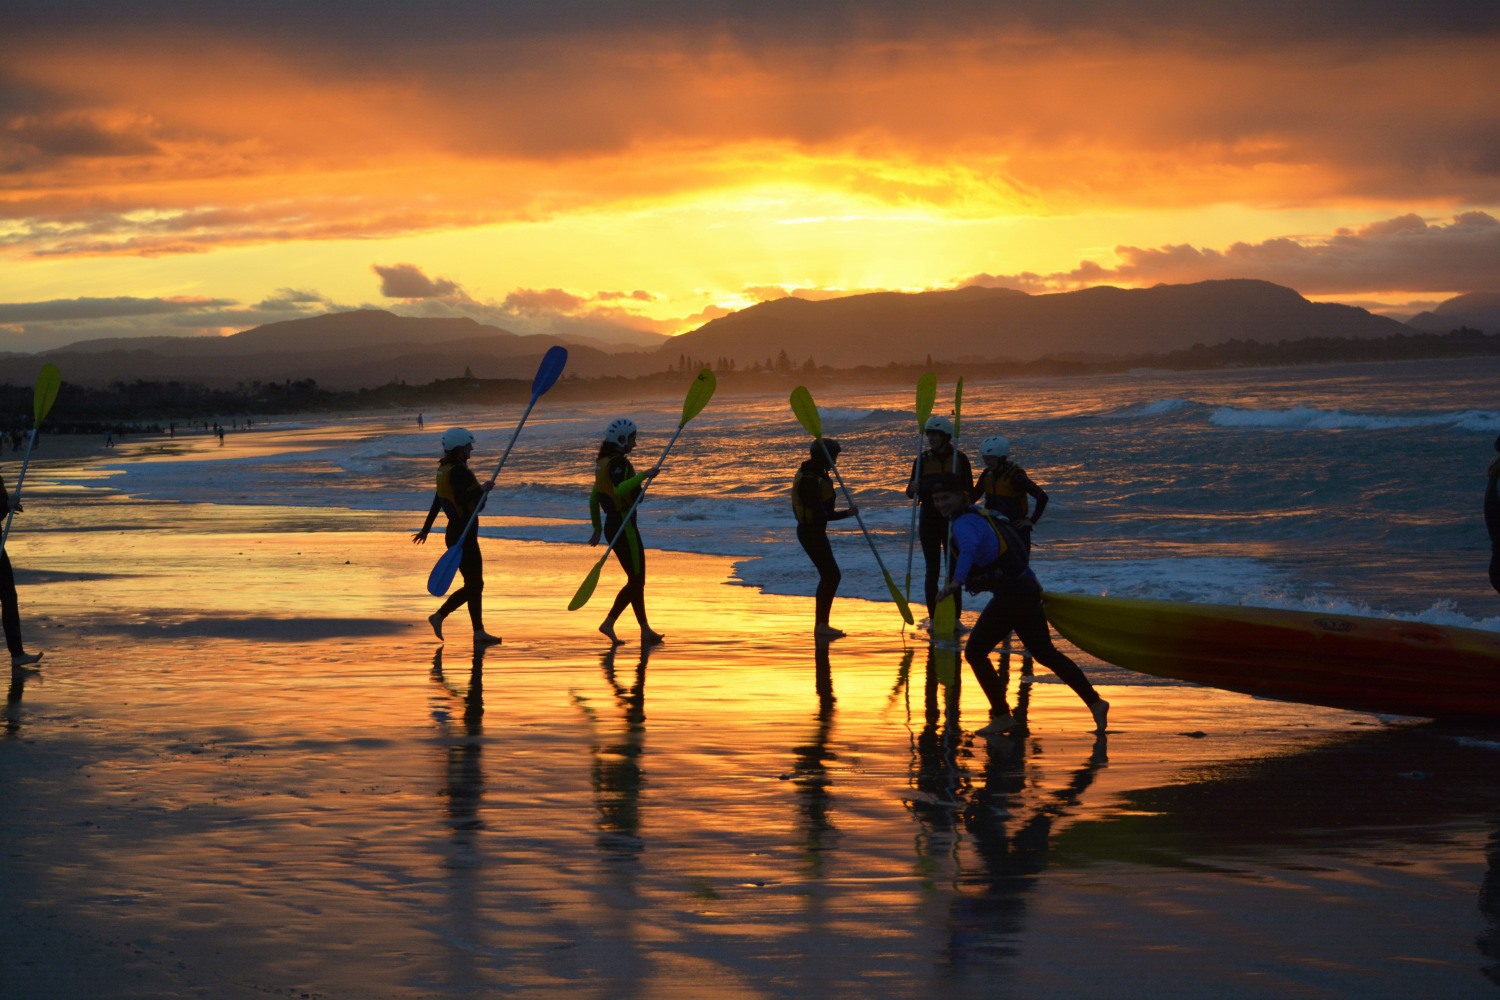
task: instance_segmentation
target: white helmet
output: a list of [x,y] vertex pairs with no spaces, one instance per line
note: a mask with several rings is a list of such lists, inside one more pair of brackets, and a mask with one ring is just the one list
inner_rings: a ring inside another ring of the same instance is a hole
[[1008,456],[1010,447],[1008,439],[1002,435],[994,435],[984,439],[981,445],[980,452],[982,457],[990,457],[1003,458]]
[[445,453],[467,445],[473,445],[475,441],[474,435],[469,430],[456,426],[445,431],[441,438],[441,445]]
[[614,420],[606,427],[603,437],[604,441],[622,448],[628,444],[629,438],[637,434],[637,426],[631,418],[622,417]]
[[936,431],[944,434],[951,438],[954,433],[954,426],[952,420],[947,417],[939,415],[934,415],[929,417],[924,427],[924,432],[931,432]]

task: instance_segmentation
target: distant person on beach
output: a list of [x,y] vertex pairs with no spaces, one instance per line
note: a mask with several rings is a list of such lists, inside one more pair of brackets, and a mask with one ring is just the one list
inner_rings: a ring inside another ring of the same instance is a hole
[[615,644],[622,643],[614,631],[615,623],[628,605],[633,611],[641,630],[642,643],[649,644],[660,642],[665,637],[649,627],[645,605],[645,556],[635,513],[631,512],[627,523],[624,519],[646,482],[659,474],[659,466],[637,474],[628,457],[637,443],[637,427],[633,420],[622,417],[612,421],[605,430],[596,460],[594,488],[590,496],[590,509],[593,531],[589,545],[597,545],[603,535],[614,541],[613,550],[627,577],[599,630]]
[[[18,596],[8,551],[0,550],[0,618],[13,669],[36,663],[42,659],[43,653],[26,653],[21,636]],[[18,500],[13,508],[2,477],[0,478],[0,523],[11,516],[12,508],[17,514],[24,510]]]
[[1089,708],[1099,732],[1105,731],[1109,704],[1100,697],[1076,663],[1054,646],[1044,611],[1041,585],[1029,565],[1029,550],[1022,535],[1000,514],[971,506],[972,483],[951,473],[936,478],[930,487],[934,505],[951,524],[955,563],[952,581],[939,592],[939,599],[966,587],[972,593],[989,590],[991,597],[967,639],[964,655],[991,706],[991,722],[977,732],[987,735],[1005,732],[1015,725],[1006,696],[1007,678],[997,674],[988,656],[1014,631],[1037,662],[1049,668],[1075,692]]
[[836,462],[842,446],[835,440],[826,438],[812,443],[810,458],[802,462],[793,479],[792,504],[797,523],[797,538],[819,573],[815,602],[815,637],[826,639],[842,638],[846,633],[829,625],[832,604],[841,580],[841,574],[826,532],[828,522],[847,518],[856,514],[854,506],[844,510],[836,510],[836,495],[830,474],[831,461]]
[[[1493,588],[1500,593],[1500,456],[1489,465],[1484,503],[1484,517],[1492,548],[1491,558],[1489,566],[1489,577]],[[1495,450],[1500,453],[1500,437],[1496,437]]]
[[[986,508],[1004,515],[1016,529],[1026,530],[1039,521],[1048,502],[1048,494],[1031,479],[1024,469],[1009,459],[1010,441],[1002,435],[993,435],[982,441],[980,452],[985,468],[980,474],[972,499],[983,503]],[[1029,511],[1029,500],[1035,500],[1035,511]]]
[[924,430],[928,446],[914,462],[906,493],[907,497],[919,500],[919,538],[925,562],[925,597],[929,618],[934,614],[937,602],[938,582],[948,550],[948,523],[932,503],[931,485],[938,476],[956,475],[965,483],[966,497],[973,487],[972,467],[967,456],[953,446],[953,421],[946,416],[934,415],[927,420]]
[[416,422],[419,429],[426,427],[423,416],[420,412],[416,418]]
[[[472,517],[494,485],[494,479],[481,484],[467,464],[472,453],[475,439],[471,432],[463,428],[452,428],[442,433],[441,444],[444,453],[437,470],[435,495],[423,526],[412,538],[415,543],[424,544],[440,509],[448,517],[444,541],[450,547],[457,543]],[[476,646],[500,642],[500,637],[489,634],[484,627],[482,614],[483,564],[477,521],[473,529],[464,535],[459,570],[463,578],[463,585],[447,597],[438,610],[427,619],[439,639],[443,639],[443,621],[458,607],[467,603]]]
[[105,433],[104,442],[105,448],[113,448],[115,445],[113,428],[106,428]]

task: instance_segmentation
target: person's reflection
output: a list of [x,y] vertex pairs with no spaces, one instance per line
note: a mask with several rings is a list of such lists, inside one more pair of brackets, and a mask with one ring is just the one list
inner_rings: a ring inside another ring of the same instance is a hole
[[[976,787],[963,813],[963,824],[983,865],[983,872],[960,879],[964,889],[954,895],[950,912],[950,963],[957,972],[972,964],[987,965],[1015,955],[1024,927],[1028,895],[1047,866],[1054,822],[1072,812],[1107,760],[1107,736],[1097,733],[1089,757],[1069,775],[1065,785],[1045,792],[1046,775],[1034,763],[1040,747],[1026,735],[1023,722],[1006,736],[989,740],[983,784]],[[1029,697],[1028,687],[1022,687],[1022,699]]]
[[634,860],[644,848],[640,834],[640,795],[644,780],[642,765],[645,734],[645,686],[647,665],[653,646],[643,645],[631,682],[623,683],[617,674],[615,660],[617,647],[606,652],[602,659],[603,673],[612,688],[622,724],[614,735],[597,737],[593,750],[591,776],[598,812],[599,845],[607,859],[618,861]]
[[909,793],[905,802],[920,826],[917,844],[919,867],[924,873],[930,872],[939,857],[953,855],[957,845],[957,818],[967,795],[968,776],[958,761],[969,749],[959,723],[959,703],[961,679],[957,650],[934,645],[928,649],[924,685],[924,723],[914,738],[908,776]]
[[481,971],[473,961],[479,952],[478,943],[480,879],[476,876],[483,859],[476,840],[484,825],[480,815],[485,781],[482,768],[483,730],[483,665],[486,647],[482,644],[475,647],[466,691],[449,682],[444,674],[441,647],[433,655],[432,680],[441,687],[446,702],[461,705],[460,726],[456,732],[451,711],[441,704],[435,711],[444,742],[444,783],[440,793],[445,799],[449,837],[444,859],[452,924],[448,937],[464,944],[451,949],[452,960],[446,965],[456,987],[473,988],[481,981]]
[[807,878],[818,879],[824,875],[824,851],[833,847],[831,840],[838,833],[829,816],[831,783],[825,762],[832,759],[828,746],[834,718],[835,699],[833,689],[828,640],[818,638],[815,642],[815,687],[819,705],[811,738],[806,742],[793,748],[795,757],[792,778],[798,797],[798,813]]
[[1479,908],[1487,924],[1486,932],[1475,940],[1481,953],[1488,962],[1480,968],[1482,973],[1491,981],[1500,986],[1500,829],[1491,833],[1486,848],[1487,869],[1478,894]]
[[5,736],[9,738],[17,735],[21,727],[22,709],[21,709],[24,687],[27,681],[41,677],[40,671],[32,668],[20,666],[12,666],[8,691],[5,718]]

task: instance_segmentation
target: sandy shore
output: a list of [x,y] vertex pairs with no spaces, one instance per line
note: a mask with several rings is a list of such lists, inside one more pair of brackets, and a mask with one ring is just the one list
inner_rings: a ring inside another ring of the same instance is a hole
[[596,550],[485,539],[490,626],[505,642],[478,655],[455,617],[446,646],[427,630],[424,578],[440,549],[410,545],[411,518],[270,508],[144,504],[76,491],[61,471],[39,478],[12,541],[28,645],[48,651],[40,671],[13,673],[0,752],[0,959],[5,997],[890,996],[1492,996],[1500,960],[1500,803],[1494,738],[1137,679],[1088,664],[1114,706],[1109,734],[1097,739],[1082,705],[1048,674],[1017,686],[1030,729],[1010,739],[977,740],[983,701],[948,654],[903,634],[892,606],[840,601],[834,618],[851,636],[821,649],[808,640],[811,600],[766,596],[731,584],[729,559],[650,552],[652,624],[669,638],[648,655],[632,642],[613,651],[594,629],[619,578],[611,566],[589,608],[564,610]]

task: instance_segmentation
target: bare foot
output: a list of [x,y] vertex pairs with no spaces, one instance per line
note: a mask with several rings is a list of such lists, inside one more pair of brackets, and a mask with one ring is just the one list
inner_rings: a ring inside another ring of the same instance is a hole
[[1016,723],[1014,717],[1007,711],[992,714],[988,724],[976,731],[976,735],[986,736],[1002,734],[1012,729]]
[[612,622],[606,621],[599,626],[598,631],[611,640],[612,644],[619,645],[623,642],[616,634]]
[[443,640],[442,624],[443,620],[442,616],[435,612],[427,618],[436,636],[439,640]]
[[474,641],[476,646],[484,645],[497,644],[502,642],[501,637],[490,634],[485,631],[478,631],[474,633]]
[[1090,710],[1096,723],[1096,732],[1102,733],[1106,731],[1109,706],[1107,701],[1101,699],[1090,706]]
[[844,637],[847,633],[843,631],[826,624],[822,624],[815,627],[815,636],[819,638],[828,639],[836,639]]
[[23,653],[12,656],[11,661],[13,667],[20,667],[32,664],[37,663],[41,660],[44,654],[40,652],[36,653]]
[[645,629],[642,633],[642,641],[643,645],[653,645],[663,642],[665,637],[664,634],[653,631],[649,629]]

